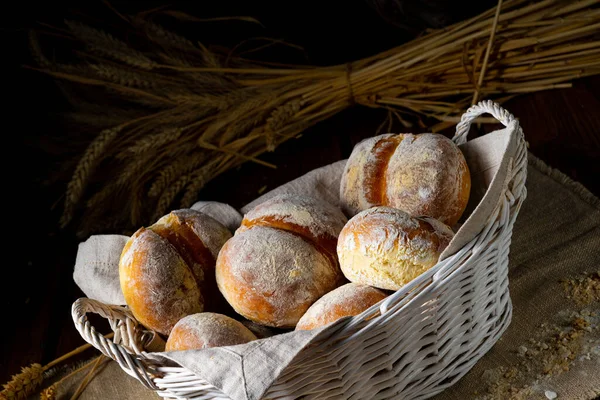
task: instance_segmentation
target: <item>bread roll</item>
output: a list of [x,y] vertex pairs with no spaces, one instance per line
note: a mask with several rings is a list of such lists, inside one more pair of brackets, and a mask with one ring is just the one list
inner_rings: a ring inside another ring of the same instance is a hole
[[308,330],[318,328],[331,323],[343,317],[358,315],[373,305],[387,297],[386,293],[373,287],[366,285],[354,283],[348,283],[326,294],[314,303],[301,318],[296,327],[296,330]]
[[347,220],[340,210],[331,205],[309,197],[281,195],[262,203],[246,214],[241,226],[221,250],[217,259],[216,276],[219,289],[236,312],[248,319],[257,323],[277,328],[293,328],[310,305],[320,297],[342,283],[344,278],[339,268],[335,251],[338,234]]
[[257,339],[257,337],[240,322],[222,314],[205,312],[189,315],[179,320],[172,330],[169,336],[166,344],[165,351],[193,350],[198,349],[225,346],[231,346],[246,343]]
[[350,216],[374,206],[383,205],[400,209],[414,216],[428,216],[452,226],[458,221],[465,209],[469,198],[471,181],[468,166],[460,149],[448,138],[440,134],[426,133],[418,135],[404,134],[386,134],[364,140],[355,146],[347,163],[340,183],[340,195],[343,208]]
[[440,255],[453,237],[453,233],[449,227],[434,219],[426,217],[421,218],[413,217],[401,210],[389,207],[379,206],[361,212],[349,220],[340,234],[337,249],[342,271],[351,282],[366,284],[382,289],[397,290],[436,264]]
[[148,228],[141,228],[130,237],[121,254],[119,269],[121,288],[127,304],[138,321],[148,328],[167,336],[178,320],[187,315],[214,308],[220,295],[216,286],[214,268],[219,249],[232,235],[225,227],[212,218],[198,211],[187,209],[173,211]]

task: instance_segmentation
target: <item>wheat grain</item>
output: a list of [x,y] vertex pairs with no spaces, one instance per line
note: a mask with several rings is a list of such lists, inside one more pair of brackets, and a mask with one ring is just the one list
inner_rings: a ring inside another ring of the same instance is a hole
[[135,155],[139,155],[147,152],[153,149],[162,147],[163,146],[178,139],[182,134],[183,130],[180,128],[169,128],[159,133],[147,136],[142,138],[133,145],[127,149],[127,153]]
[[103,131],[91,142],[77,166],[73,176],[67,187],[65,199],[65,211],[61,220],[61,226],[66,226],[70,221],[73,215],[74,208],[81,198],[86,185],[90,176],[102,157],[105,156],[105,150],[118,135],[123,127],[116,127]]
[[166,48],[172,48],[187,51],[199,52],[199,48],[193,44],[193,42],[186,38],[166,29],[160,25],[150,21],[144,20],[140,18],[134,18],[133,23],[144,30],[148,38],[159,44],[164,46]]
[[266,120],[266,136],[265,138],[268,151],[274,151],[276,146],[275,133],[281,129],[294,115],[300,111],[302,104],[301,100],[293,100],[275,109]]
[[27,367],[23,367],[21,373],[12,376],[12,380],[2,386],[5,388],[0,392],[0,395],[9,400],[15,400],[24,399],[33,393],[42,382],[44,369],[40,364],[34,363]]
[[158,176],[152,184],[148,192],[148,196],[152,198],[157,197],[164,191],[167,186],[180,176],[189,173],[189,171],[196,169],[206,159],[208,155],[198,152],[197,152],[178,158],[172,163],[158,171]]
[[119,40],[107,33],[90,27],[81,23],[74,21],[65,21],[66,25],[70,28],[74,35],[87,44],[91,50],[106,56],[125,63],[132,66],[144,69],[152,69],[158,66],[157,64],[140,52],[131,48],[125,43]]
[[[431,32],[400,46],[348,64],[321,67],[289,65],[255,61],[193,42],[150,21],[131,19],[138,35],[155,47],[154,51],[140,51],[109,34],[75,22],[66,23],[75,37],[97,51],[83,51],[83,66],[48,66],[43,69],[53,76],[87,88],[95,87],[110,91],[134,110],[140,123],[129,124],[112,146],[89,148],[91,162],[80,162],[68,187],[63,220],[71,220],[76,204],[87,200],[86,227],[109,219],[121,221],[125,225],[151,214],[166,211],[182,192],[181,205],[190,203],[204,184],[219,174],[248,160],[264,164],[258,156],[299,135],[307,128],[336,114],[353,104],[388,109],[388,116],[382,128],[396,118],[405,125],[411,125],[399,115],[411,114],[421,126],[425,126],[422,116],[441,121],[430,129],[434,131],[451,126],[476,96],[502,101],[519,93],[567,87],[575,79],[600,73],[600,42],[597,36],[600,14],[591,1],[568,3],[546,0],[531,4],[518,0],[505,0],[496,19],[496,7],[445,29]],[[94,176],[94,167],[98,159],[104,159],[120,183],[100,182],[100,188],[88,200],[83,195],[85,183]],[[85,120],[92,114],[121,122],[119,106],[107,104],[104,111],[82,108],[80,116]],[[184,130],[185,134],[164,134],[174,127]],[[113,212],[101,204],[117,207]]]
[[210,171],[205,167],[199,170],[190,177],[190,182],[185,190],[185,191],[180,203],[180,208],[189,208],[196,202],[198,193],[204,186],[207,182],[210,176]]
[[156,81],[141,76],[140,72],[120,68],[105,64],[93,64],[89,66],[99,77],[125,86],[138,87],[147,89],[156,87]]
[[230,123],[219,139],[219,147],[222,147],[226,145],[236,138],[243,137],[249,133],[253,129],[263,123],[269,113],[269,109],[258,109],[246,117]]
[[57,385],[53,384],[40,392],[40,400],[54,400],[56,399],[57,391]]
[[253,118],[256,114],[257,110],[267,110],[278,104],[281,100],[277,98],[274,94],[270,93],[252,96],[250,91],[244,90],[240,97],[241,101],[234,108],[222,111],[218,119],[208,127],[202,134],[199,140],[206,142],[210,142],[221,133],[225,132],[228,125],[234,123],[247,117]]

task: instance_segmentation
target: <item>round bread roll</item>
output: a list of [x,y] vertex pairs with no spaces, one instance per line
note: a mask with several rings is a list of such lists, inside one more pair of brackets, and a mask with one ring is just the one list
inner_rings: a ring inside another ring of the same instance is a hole
[[304,313],[313,302],[342,283],[344,278],[339,268],[336,255],[337,236],[347,220],[340,210],[329,204],[310,197],[281,195],[262,203],[246,214],[241,226],[222,248],[217,259],[216,277],[219,290],[237,313],[256,323],[279,328],[293,328]]
[[383,289],[397,290],[436,264],[440,255],[450,242],[453,236],[452,229],[431,217],[413,217],[401,210],[389,207],[379,206],[361,212],[349,220],[340,234],[337,249],[340,265],[344,274],[351,282],[360,283]]
[[179,320],[172,330],[166,343],[165,351],[171,351],[190,350],[224,346],[231,346],[250,342],[258,338],[247,328],[242,323],[222,314],[205,312],[189,315]]
[[425,133],[420,135],[406,134],[386,134],[366,139],[355,146],[348,160],[341,180],[340,195],[344,211],[350,216],[374,206],[383,205],[400,209],[414,216],[428,216],[452,226],[459,220],[468,203],[471,183],[469,170],[463,154],[454,142],[441,134]]
[[174,325],[184,316],[213,308],[221,296],[217,288],[214,269],[217,255],[221,247],[232,235],[223,225],[207,215],[191,209],[175,210],[147,228],[141,228],[133,234],[124,246],[119,263],[120,284],[127,304],[138,321],[146,327],[167,336]]
[[331,323],[343,317],[350,316],[355,316],[387,297],[387,294],[376,288],[366,285],[355,283],[348,283],[326,294],[314,303],[301,318],[296,326],[296,330],[308,330],[318,328]]

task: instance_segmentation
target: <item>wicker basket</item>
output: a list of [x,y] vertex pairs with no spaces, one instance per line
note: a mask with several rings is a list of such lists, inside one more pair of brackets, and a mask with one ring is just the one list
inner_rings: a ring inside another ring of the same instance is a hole
[[[495,103],[484,101],[470,108],[463,116],[453,139],[458,144],[465,143],[470,124],[479,115],[489,113],[506,126],[510,125],[517,130],[516,156],[512,158],[504,192],[482,231],[459,251],[444,260],[381,302],[356,317],[345,319],[331,325],[285,367],[263,397],[267,399],[291,398],[422,399],[435,395],[456,382],[493,346],[510,323],[512,310],[508,287],[508,257],[513,225],[526,194],[525,184],[527,161],[527,153],[522,131],[514,117]],[[119,363],[123,370],[163,397],[205,399],[228,399],[224,393],[187,369],[179,366],[166,366],[144,352],[144,347],[154,335],[137,323],[126,307],[110,306],[82,297],[73,304],[72,315],[76,326],[83,338],[107,356]],[[85,315],[91,311],[108,319],[115,334],[113,341],[96,332]]]

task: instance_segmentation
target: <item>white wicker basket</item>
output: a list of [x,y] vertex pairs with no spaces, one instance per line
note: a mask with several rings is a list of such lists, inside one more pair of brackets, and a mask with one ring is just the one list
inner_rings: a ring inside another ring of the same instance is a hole
[[[527,153],[522,131],[514,117],[495,103],[484,101],[470,108],[463,116],[453,139],[458,144],[464,143],[471,123],[478,115],[489,113],[506,126],[517,124],[516,155],[509,166],[508,184],[495,210],[480,233],[460,250],[381,302],[358,316],[340,321],[327,328],[329,334],[320,335],[285,368],[265,395],[264,399],[297,398],[338,399],[342,398],[365,399],[424,399],[439,393],[459,380],[496,342],[510,323],[512,310],[508,287],[508,257],[513,225],[526,194],[525,184],[527,161]],[[118,362],[123,370],[163,397],[203,399],[228,399],[224,393],[184,367],[163,366],[144,352],[144,348],[154,333],[145,330],[125,307],[110,306],[82,297],[73,304],[72,315],[76,326],[83,338],[107,356]],[[115,334],[113,341],[106,338],[92,327],[85,315],[91,311],[108,319]]]

